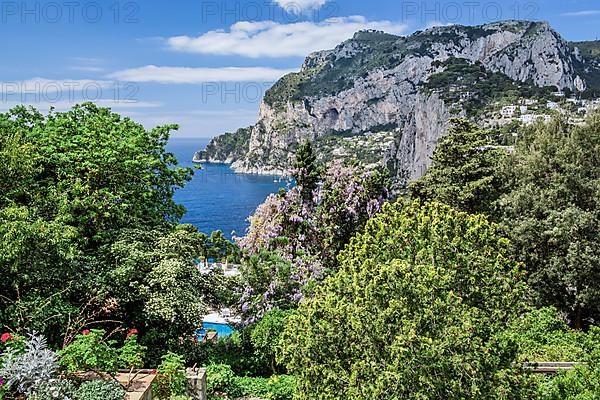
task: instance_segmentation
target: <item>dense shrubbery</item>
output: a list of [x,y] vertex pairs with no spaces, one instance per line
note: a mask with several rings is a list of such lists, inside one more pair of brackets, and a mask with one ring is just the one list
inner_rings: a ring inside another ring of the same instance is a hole
[[137,335],[132,333],[125,340],[123,345],[119,348],[116,347],[118,341],[107,339],[105,331],[93,329],[91,330],[86,330],[81,334],[76,337],[74,341],[59,352],[60,358],[60,364],[64,371],[68,373],[83,372],[93,371],[114,374],[120,369],[137,369],[143,367],[143,359],[147,348],[137,343]]
[[583,360],[595,346],[600,344],[595,342],[595,335],[588,335],[584,332],[573,330],[560,318],[558,311],[554,308],[535,309],[523,315],[508,328],[505,334],[511,337],[514,342],[518,343],[519,349],[519,360],[533,362],[575,362]]
[[209,400],[248,397],[258,398],[270,400],[291,400],[295,389],[295,377],[284,375],[279,376],[275,375],[269,378],[255,377],[242,377],[236,376],[229,365],[223,364],[212,364],[207,367],[207,390]]

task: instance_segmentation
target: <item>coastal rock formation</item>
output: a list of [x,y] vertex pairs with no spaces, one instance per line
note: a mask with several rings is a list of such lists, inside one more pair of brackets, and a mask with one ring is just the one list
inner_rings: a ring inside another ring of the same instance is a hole
[[404,37],[373,31],[361,31],[334,49],[313,53],[307,57],[300,72],[286,75],[268,91],[260,107],[258,122],[252,127],[215,138],[205,151],[197,154],[197,160],[230,163],[237,172],[284,173],[289,169],[298,145],[307,140],[316,142],[320,158],[353,157],[365,162],[389,166],[399,183],[417,178],[425,173],[437,143],[445,132],[451,116],[471,116],[475,107],[485,108],[493,96],[500,97],[506,88],[525,91],[534,87],[554,90],[585,91],[591,84],[585,78],[598,72],[597,66],[586,62],[580,51],[568,43],[546,23],[534,22],[508,21],[474,27],[456,26],[436,27]]

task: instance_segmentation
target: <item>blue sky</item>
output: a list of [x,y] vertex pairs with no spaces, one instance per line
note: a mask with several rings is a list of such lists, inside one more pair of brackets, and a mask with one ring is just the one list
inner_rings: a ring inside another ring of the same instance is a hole
[[307,54],[314,50],[331,48],[360,29],[373,28],[404,35],[434,25],[456,23],[474,25],[501,19],[527,19],[547,21],[568,40],[594,40],[600,36],[600,5],[598,0],[481,1],[319,0],[196,1],[178,0],[172,2],[151,0],[127,1],[4,1],[0,2],[0,40],[3,56],[0,65],[0,111],[24,102],[45,111],[51,104],[61,111],[84,99],[90,99],[139,121],[149,128],[158,124],[177,123],[182,127],[176,137],[204,138],[252,124],[257,118],[260,98],[269,85],[287,72],[298,70]]

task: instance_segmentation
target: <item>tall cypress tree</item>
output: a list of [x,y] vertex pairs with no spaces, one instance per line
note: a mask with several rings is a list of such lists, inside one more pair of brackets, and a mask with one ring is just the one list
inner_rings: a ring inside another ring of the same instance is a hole
[[299,188],[300,188],[302,200],[306,203],[313,203],[313,193],[316,189],[321,178],[320,175],[320,170],[317,164],[316,154],[310,141],[305,141],[298,149],[295,162],[293,175]]

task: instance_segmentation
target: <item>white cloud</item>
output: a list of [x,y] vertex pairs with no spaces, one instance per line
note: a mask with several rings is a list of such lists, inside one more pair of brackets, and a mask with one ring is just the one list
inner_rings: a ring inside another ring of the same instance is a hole
[[582,10],[584,11],[570,12],[561,14],[562,16],[573,17],[584,17],[589,16],[600,15],[600,10]]
[[328,0],[275,0],[275,4],[276,3],[287,12],[295,14],[300,14],[304,11],[309,10],[315,11],[322,7]]
[[167,44],[172,50],[192,53],[222,55],[235,55],[253,58],[266,57],[304,57],[315,51],[333,48],[341,42],[352,37],[355,32],[366,29],[375,29],[394,34],[403,34],[407,28],[406,24],[387,21],[368,21],[364,16],[353,16],[326,20],[322,22],[302,22],[287,24],[282,24],[270,21],[248,22],[239,22],[231,26],[229,31],[220,30],[210,31],[198,37],[180,36],[167,39]]
[[0,82],[0,109],[7,110],[19,105],[30,105],[42,111],[47,111],[51,106],[60,111],[68,110],[75,104],[91,101],[102,107],[108,107],[118,109],[144,109],[162,107],[160,102],[139,101],[138,96],[139,89],[136,84],[128,82],[126,83],[107,80],[54,80],[40,77],[18,81],[6,81]]
[[70,65],[69,70],[84,72],[101,72],[104,70],[103,69],[99,67],[87,66],[71,66]]
[[70,64],[69,69],[74,71],[89,72],[101,72],[105,69],[101,66],[105,64],[105,60],[97,58],[82,57],[71,57],[70,60]]
[[197,84],[215,82],[273,82],[277,80],[287,73],[294,72],[295,70],[280,69],[261,67],[234,67],[212,68],[172,67],[165,67],[149,65],[147,66],[119,71],[110,75],[110,77],[118,80],[132,82],[153,82],[165,84]]

